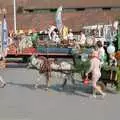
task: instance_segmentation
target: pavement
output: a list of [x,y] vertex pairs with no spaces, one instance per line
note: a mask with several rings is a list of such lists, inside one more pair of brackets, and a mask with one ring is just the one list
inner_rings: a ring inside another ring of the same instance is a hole
[[41,87],[37,89],[33,88],[39,74],[37,73],[39,72],[34,69],[16,68],[6,68],[8,69],[0,70],[0,75],[2,75],[5,81],[8,83],[5,88],[0,88],[0,120],[119,120],[120,115],[119,114],[120,108],[119,103],[120,105],[120,95],[112,90],[107,90],[107,95],[104,99],[99,96],[96,99],[92,97],[90,93],[91,89],[90,87],[86,87],[81,85],[79,79],[77,82],[76,80],[77,84],[76,90],[73,89],[70,82],[68,82],[68,86],[66,86],[65,90],[61,90],[60,84],[61,85],[63,81],[61,77],[56,76],[55,78],[54,73],[52,73],[54,77],[51,80],[50,85],[50,89],[47,91],[45,91],[43,85],[45,82],[45,78],[41,79]]

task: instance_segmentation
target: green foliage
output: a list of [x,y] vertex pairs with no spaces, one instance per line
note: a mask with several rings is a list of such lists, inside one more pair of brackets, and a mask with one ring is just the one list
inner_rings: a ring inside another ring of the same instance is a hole
[[120,81],[116,83],[118,84],[115,86],[116,87],[116,91],[120,91]]
[[116,86],[116,90],[119,91],[120,91],[120,67],[117,67],[116,78],[116,82],[117,82]]
[[117,68],[117,81],[120,81],[120,68]]
[[107,71],[111,71],[109,70],[116,71],[117,71],[118,68],[116,67],[112,67],[109,65],[103,64],[102,69],[102,70]]
[[116,20],[120,21],[120,16],[118,16],[117,15]]
[[79,73],[83,76],[84,74],[85,73],[89,70],[90,66],[90,61],[89,60],[85,61],[81,61],[80,59],[76,59],[76,63],[75,67],[74,72]]
[[115,77],[114,80],[116,81],[115,85],[116,91],[120,91],[120,68],[118,67],[113,67],[106,65],[105,64],[102,68],[102,72],[103,70],[102,74],[102,78],[104,78],[109,79],[110,75],[110,71],[113,70],[111,71],[115,71],[116,75],[115,73]]

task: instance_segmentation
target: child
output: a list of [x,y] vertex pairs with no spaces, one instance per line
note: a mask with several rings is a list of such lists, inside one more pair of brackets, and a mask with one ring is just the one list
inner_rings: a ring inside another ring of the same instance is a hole
[[87,77],[89,73],[92,73],[92,80],[93,90],[94,88],[93,93],[93,97],[96,97],[96,95],[94,91],[98,91],[104,98],[105,94],[100,88],[100,87],[97,86],[97,82],[101,76],[101,71],[99,70],[101,70],[100,66],[101,68],[101,63],[99,59],[99,53],[97,51],[93,51],[92,55],[90,56],[92,56],[90,61],[91,63],[90,69],[89,70],[86,74]]

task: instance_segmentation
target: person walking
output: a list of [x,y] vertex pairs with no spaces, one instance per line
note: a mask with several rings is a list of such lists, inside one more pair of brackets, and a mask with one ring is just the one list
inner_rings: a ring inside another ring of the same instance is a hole
[[97,82],[101,76],[101,70],[100,66],[101,68],[101,63],[99,59],[99,55],[98,51],[93,51],[91,56],[91,60],[90,61],[91,65],[87,73],[86,74],[87,77],[89,73],[92,73],[92,79],[93,93],[93,97],[97,98],[96,97],[96,92],[94,91],[98,91],[103,97],[106,95],[101,89],[98,85],[97,87]]
[[86,41],[86,37],[83,31],[80,31],[80,35],[78,37],[78,43],[80,46],[80,47],[84,46]]

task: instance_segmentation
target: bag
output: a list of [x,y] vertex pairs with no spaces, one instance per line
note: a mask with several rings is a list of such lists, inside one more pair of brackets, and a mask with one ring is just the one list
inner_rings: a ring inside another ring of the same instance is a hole
[[84,86],[86,86],[90,83],[89,82],[88,78],[84,79],[83,82]]

